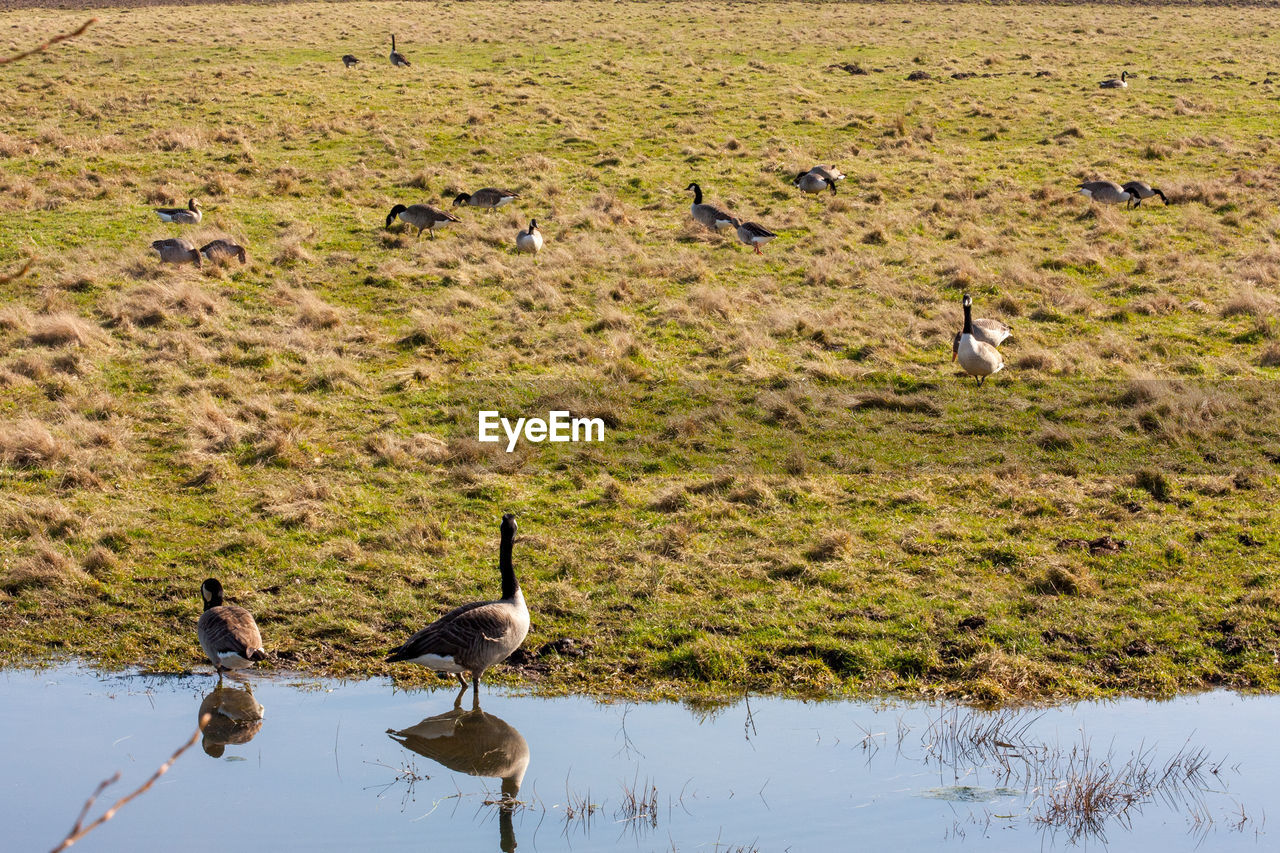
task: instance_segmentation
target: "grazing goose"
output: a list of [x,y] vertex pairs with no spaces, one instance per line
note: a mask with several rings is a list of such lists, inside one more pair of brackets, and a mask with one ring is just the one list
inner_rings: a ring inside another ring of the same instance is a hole
[[516,244],[518,251],[522,252],[535,254],[539,252],[543,246],[544,240],[535,220],[531,220],[528,229],[519,231],[516,237]]
[[820,192],[824,189],[829,189],[832,194],[836,194],[836,181],[843,180],[847,177],[834,166],[825,166],[819,165],[799,174],[793,184],[804,192],[813,193]]
[[232,241],[222,239],[218,239],[205,244],[198,252],[211,261],[222,260],[229,260],[236,257],[242,264],[247,263],[247,253],[244,247]]
[[164,208],[154,209],[156,213],[162,221],[184,224],[199,224],[202,219],[202,205],[193,197],[186,208]]
[[1137,196],[1112,181],[1087,181],[1079,184],[1079,193],[1098,202],[1108,204],[1128,203],[1134,200]]
[[434,239],[434,229],[455,222],[461,221],[456,216],[429,205],[417,204],[407,206],[397,203],[391,210],[386,219],[386,228],[390,228],[394,220],[398,217],[408,225],[418,228],[418,235],[419,239],[423,230],[427,230],[430,236]]
[[694,191],[694,201],[691,207],[691,214],[694,220],[715,231],[735,224],[734,218],[722,209],[713,205],[702,202],[703,194],[699,185],[695,182],[686,187],[686,191],[690,190]]
[[462,673],[472,672],[473,702],[478,702],[478,686],[485,670],[504,660],[520,646],[529,631],[530,617],[512,565],[512,549],[517,526],[514,515],[506,513],[501,522],[500,568],[502,580],[502,599],[466,604],[454,609],[416,633],[387,656],[387,662],[407,661],[441,672],[454,674],[465,691],[467,683]]
[[964,322],[957,349],[957,355],[961,367],[967,374],[975,377],[978,385],[982,385],[985,378],[1000,371],[1004,366],[1002,357],[996,347],[977,338],[974,332],[971,310],[972,301],[969,294],[964,294],[963,301]]
[[469,206],[484,208],[491,211],[506,204],[519,197],[517,193],[490,187],[486,187],[471,193],[462,192],[457,195],[453,202],[454,206],[465,204]]
[[[998,348],[1011,334],[1011,327],[999,320],[986,318],[979,318],[972,321],[972,330],[973,336],[977,341],[986,343]],[[957,332],[953,339],[953,363],[957,360],[959,345],[963,332]]]
[[1164,193],[1158,188],[1154,188],[1143,182],[1134,180],[1127,182],[1123,185],[1123,189],[1134,195],[1134,206],[1140,206],[1142,201],[1158,195],[1164,204],[1168,204],[1168,200]]
[[396,49],[395,35],[392,33],[392,50],[390,54],[390,61],[393,66],[402,67],[410,67],[409,61],[400,53]]
[[360,62],[358,58],[351,54],[347,54],[342,57],[342,61],[345,67],[348,68],[352,67]]
[[752,246],[756,254],[762,255],[761,246],[775,238],[777,235],[757,223],[751,222],[745,222],[739,219],[735,218],[732,223],[736,228],[737,235],[740,241],[747,245]]
[[204,610],[198,622],[198,637],[203,650],[219,672],[242,669],[266,658],[260,633],[252,615],[242,607],[223,604],[223,589],[218,580],[209,577],[201,586],[201,593],[204,603]]
[[1127,71],[1122,71],[1120,78],[1113,78],[1105,80],[1100,83],[1100,88],[1108,89],[1127,88]]
[[153,249],[157,251],[162,262],[175,264],[194,263],[197,267],[201,266],[201,254],[187,241],[183,239],[171,238],[153,241],[151,245]]

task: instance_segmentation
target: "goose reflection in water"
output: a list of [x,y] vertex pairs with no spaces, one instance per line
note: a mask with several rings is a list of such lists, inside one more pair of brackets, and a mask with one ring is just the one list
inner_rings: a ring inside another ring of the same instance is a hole
[[528,743],[516,729],[501,719],[474,706],[466,712],[457,701],[453,709],[448,712],[426,718],[412,727],[401,730],[387,730],[388,735],[404,747],[453,771],[474,776],[501,779],[502,800],[500,807],[500,849],[506,853],[516,850],[516,843],[512,817],[518,793],[528,765],[530,756]]
[[220,679],[218,684],[201,702],[198,718],[203,719],[207,713],[210,721],[204,726],[202,745],[205,752],[212,757],[221,758],[227,744],[237,745],[249,742],[262,727],[264,710],[254,697],[251,688],[247,683],[240,688],[224,686]]

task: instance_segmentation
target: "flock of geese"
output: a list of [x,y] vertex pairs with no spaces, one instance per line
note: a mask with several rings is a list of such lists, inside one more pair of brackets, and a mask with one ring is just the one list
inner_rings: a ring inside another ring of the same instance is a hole
[[[505,514],[500,525],[499,567],[502,586],[500,599],[465,604],[453,609],[415,633],[388,655],[386,661],[415,663],[437,672],[453,674],[463,687],[454,703],[460,702],[468,686],[472,687],[474,703],[478,705],[480,680],[486,670],[506,659],[522,644],[530,628],[529,612],[513,566],[513,547],[517,526],[514,514]],[[223,589],[218,579],[208,578],[200,587],[204,608],[196,626],[199,643],[218,673],[243,669],[267,658],[259,628],[250,612],[242,607],[225,603]],[[468,673],[473,677],[470,686],[463,675]]]

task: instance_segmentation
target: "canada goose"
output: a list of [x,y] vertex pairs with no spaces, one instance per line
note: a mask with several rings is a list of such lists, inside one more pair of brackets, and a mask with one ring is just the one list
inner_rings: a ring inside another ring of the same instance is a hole
[[1120,78],[1111,78],[1103,81],[1099,84],[1101,88],[1107,89],[1122,88],[1127,88],[1127,71],[1122,71]]
[[402,67],[410,67],[410,62],[400,53],[396,49],[395,35],[392,33],[392,50],[390,54],[390,62],[393,66]]
[[453,202],[454,206],[465,204],[474,207],[481,207],[491,211],[506,204],[519,197],[517,193],[490,187],[486,187],[471,193],[462,192],[457,195]]
[[485,670],[504,660],[520,646],[529,631],[530,617],[512,565],[512,549],[517,526],[514,515],[506,514],[502,518],[499,568],[502,579],[502,599],[466,604],[454,609],[416,633],[387,656],[387,662],[407,661],[427,667],[435,671],[455,674],[465,691],[467,683],[462,673],[472,672],[473,701],[478,702],[478,686]]
[[516,237],[516,244],[518,251],[535,254],[539,252],[544,244],[543,236],[538,228],[536,220],[531,220],[528,229],[519,231]]
[[703,194],[699,185],[695,182],[686,187],[686,191],[690,190],[694,191],[694,201],[691,207],[691,214],[694,220],[715,231],[734,224],[734,218],[722,209],[713,205],[702,202]]
[[1131,202],[1136,196],[1118,184],[1111,181],[1103,181],[1087,181],[1079,184],[1079,193],[1098,202],[1108,204],[1115,204]]
[[832,194],[837,194],[836,182],[846,177],[834,166],[815,166],[806,172],[800,172],[793,184],[803,192],[810,193],[817,193],[828,188]]
[[395,204],[386,218],[386,228],[390,228],[394,220],[398,217],[407,224],[417,228],[419,239],[423,230],[427,230],[430,236],[434,239],[434,229],[451,223],[460,221],[456,216],[429,205],[417,204],[406,206],[402,204]]
[[164,208],[154,209],[156,213],[162,221],[184,224],[199,224],[202,219],[202,205],[193,197],[186,208]]
[[236,257],[242,264],[247,263],[247,253],[244,247],[232,241],[224,239],[219,239],[209,242],[199,249],[199,253],[209,260],[214,261],[221,259],[229,260]]
[[[1011,334],[1011,327],[999,320],[987,318],[979,318],[972,321],[972,330],[973,336],[977,341],[986,343],[998,348]],[[957,360],[959,345],[963,332],[957,332],[953,339],[953,363]]]
[[222,757],[226,745],[239,745],[249,742],[263,726],[264,708],[256,701],[251,689],[247,684],[239,688],[224,686],[221,682],[202,700],[198,714],[199,720],[209,716],[202,728],[202,747],[207,754],[216,758]]
[[157,251],[162,262],[175,264],[194,263],[197,267],[201,266],[201,254],[186,239],[170,238],[153,241],[151,245],[153,249]]
[[360,62],[358,58],[351,54],[347,54],[342,57],[342,61],[345,67],[348,68],[352,67]]
[[736,218],[733,220],[739,240],[745,244],[753,247],[756,254],[762,254],[760,247],[775,238],[777,235],[757,223],[751,222],[745,222]]
[[1142,201],[1158,195],[1164,204],[1168,204],[1168,200],[1164,193],[1158,188],[1154,188],[1143,182],[1134,180],[1127,182],[1123,185],[1123,189],[1134,195],[1134,206],[1140,206]]
[[203,650],[219,672],[242,669],[266,658],[260,633],[252,615],[242,607],[223,604],[223,588],[218,580],[209,577],[201,586],[201,593],[204,603],[204,610],[198,622],[198,637]]
[[1004,366],[1002,357],[995,346],[977,339],[974,333],[971,311],[972,300],[969,294],[964,294],[962,303],[964,315],[964,322],[957,350],[958,359],[961,367],[967,374],[975,377],[978,384],[982,385],[985,378],[1000,371]]

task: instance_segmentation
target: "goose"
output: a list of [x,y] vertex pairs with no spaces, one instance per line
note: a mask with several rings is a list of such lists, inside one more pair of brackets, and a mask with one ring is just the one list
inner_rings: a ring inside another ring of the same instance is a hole
[[237,606],[224,604],[223,589],[218,579],[208,578],[200,587],[205,608],[198,622],[198,637],[203,650],[219,672],[242,669],[266,658],[260,633],[252,615],[245,609]]
[[694,191],[694,201],[691,207],[691,214],[695,221],[715,231],[735,224],[732,216],[719,207],[703,202],[703,194],[699,184],[695,182],[686,187],[686,191],[690,190]]
[[187,241],[183,239],[170,238],[153,241],[151,247],[158,252],[161,262],[178,264],[189,263],[194,263],[197,267],[201,266],[201,254]]
[[[979,318],[972,321],[972,328],[973,337],[977,340],[998,348],[1011,334],[1011,327],[999,320],[987,318]],[[957,360],[959,345],[963,332],[957,332],[953,339],[953,363]]]
[[242,264],[247,263],[247,253],[244,247],[232,241],[224,239],[218,239],[205,244],[198,252],[211,261],[222,259],[229,260],[236,257]]
[[972,300],[969,294],[964,294],[963,299],[964,323],[957,349],[957,355],[961,368],[969,375],[974,376],[980,387],[983,383],[986,377],[999,372],[1004,366],[1002,357],[996,347],[978,339],[974,332],[971,310]]
[[1120,78],[1113,78],[1105,80],[1100,83],[1100,88],[1108,89],[1123,88],[1127,88],[1127,71],[1122,71]]
[[828,188],[832,194],[836,194],[836,182],[845,179],[845,175],[840,172],[835,166],[824,166],[818,165],[805,172],[801,172],[793,183],[803,192],[816,193]]
[[199,224],[202,219],[202,205],[193,197],[186,208],[159,208],[154,210],[162,221],[184,224]]
[[341,57],[344,67],[349,68],[361,62],[358,58],[351,54],[347,54]]
[[391,65],[399,67],[410,67],[410,62],[400,53],[396,49],[395,35],[392,33],[392,50],[389,57]]
[[517,527],[514,514],[504,514],[500,527],[501,537],[499,566],[502,579],[502,599],[466,604],[452,610],[414,634],[402,645],[391,651],[386,660],[390,662],[404,661],[418,664],[438,672],[454,674],[465,692],[467,685],[463,672],[472,673],[473,702],[478,703],[478,687],[484,671],[504,660],[521,645],[530,627],[529,613],[512,565],[512,549]]
[[735,217],[732,224],[736,227],[738,239],[745,244],[753,247],[756,254],[763,254],[760,247],[775,238],[777,235],[757,223],[751,222],[745,222]]
[[1134,196],[1134,206],[1140,206],[1142,201],[1158,195],[1164,204],[1168,204],[1168,200],[1164,193],[1158,188],[1154,188],[1143,182],[1134,180],[1127,182],[1121,186]]
[[455,222],[462,221],[458,217],[429,205],[417,204],[406,206],[402,204],[395,204],[386,218],[386,228],[390,228],[394,220],[398,217],[407,224],[417,228],[419,239],[423,230],[427,230],[430,236],[434,239],[434,229]]
[[466,204],[470,206],[485,208],[491,211],[506,204],[519,197],[517,193],[490,187],[478,189],[475,193],[460,192],[453,201],[454,206]]
[[1098,180],[1100,181],[1087,181],[1078,185],[1080,194],[1100,203],[1111,204],[1127,203],[1132,201],[1137,197],[1132,192],[1111,181]]
[[519,231],[516,237],[516,244],[518,251],[522,252],[535,254],[539,252],[543,246],[544,240],[535,220],[531,220],[528,229]]

